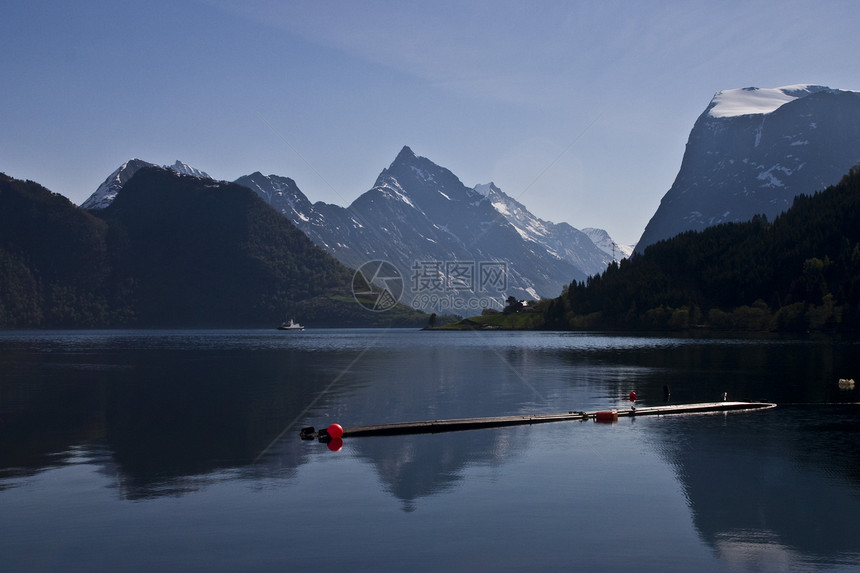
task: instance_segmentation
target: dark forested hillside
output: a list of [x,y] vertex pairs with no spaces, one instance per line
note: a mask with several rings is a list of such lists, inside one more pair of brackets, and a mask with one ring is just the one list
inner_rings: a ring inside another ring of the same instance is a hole
[[603,274],[571,285],[562,296],[545,304],[547,326],[557,328],[680,329],[701,326],[747,330],[856,330],[860,324],[860,167],[855,167],[839,184],[813,196],[799,195],[790,209],[770,223],[761,215],[750,222],[719,225],[700,232],[688,232],[648,247],[643,254],[610,266]]
[[106,223],[73,205],[69,200],[31,181],[22,181],[0,174],[0,326],[79,325],[88,326],[107,323],[113,319],[109,292],[104,288],[107,271]]
[[98,213],[109,225],[109,240],[116,276],[133,283],[135,313],[148,321],[163,325],[221,325],[258,324],[268,319],[271,323],[282,317],[287,303],[331,293],[348,294],[352,273],[316,246],[302,233],[246,188],[226,182],[218,183],[180,175],[162,168],[143,168],[129,181],[111,205]]
[[427,322],[417,314],[392,313],[381,316],[365,311],[351,299],[352,271],[344,267],[248,189],[238,185],[186,176],[154,166],[140,169],[125,185],[112,204],[95,216],[37,184],[0,176],[0,328],[94,327],[198,327],[275,326],[291,312],[297,319],[317,325],[368,325],[399,318],[420,326]]

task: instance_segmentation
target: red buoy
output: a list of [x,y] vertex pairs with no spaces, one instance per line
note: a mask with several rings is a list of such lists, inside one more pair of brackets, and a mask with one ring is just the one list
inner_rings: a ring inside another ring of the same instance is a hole
[[637,397],[637,395],[635,391],[631,391],[629,395],[629,399],[631,402],[635,402]]
[[338,424],[335,423],[328,426],[327,431],[329,436],[333,439],[338,439],[342,438],[343,434],[343,428]]

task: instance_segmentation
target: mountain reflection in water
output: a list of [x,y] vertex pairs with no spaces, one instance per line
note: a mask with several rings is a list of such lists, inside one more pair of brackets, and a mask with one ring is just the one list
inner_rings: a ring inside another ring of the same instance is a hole
[[766,561],[778,570],[781,562],[797,563],[799,556],[821,556],[857,553],[857,494],[860,489],[860,445],[856,441],[860,408],[856,405],[790,405],[753,415],[732,417],[730,421],[723,415],[669,418],[652,428],[659,436],[660,452],[673,466],[689,500],[695,526],[705,540],[730,562],[746,561],[749,566]]
[[[849,567],[860,564],[860,540],[855,533],[860,502],[860,455],[857,390],[839,391],[836,379],[860,373],[857,345],[849,341],[686,339],[543,333],[425,333],[413,331],[311,331],[285,337],[262,331],[52,333],[2,333],[0,341],[0,505],[33,488],[66,487],[38,481],[65,467],[94,468],[88,491],[101,484],[122,502],[208,496],[225,488],[236,496],[245,488],[278,489],[307,519],[302,528],[317,529],[333,511],[324,498],[292,497],[291,490],[310,487],[303,482],[326,467],[353,477],[371,467],[379,483],[358,488],[349,502],[359,514],[378,510],[377,492],[397,501],[401,516],[414,527],[436,531],[430,507],[444,506],[453,535],[478,535],[468,526],[491,504],[513,532],[524,511],[547,525],[549,538],[536,542],[532,562],[549,566],[563,561],[564,547],[552,548],[552,530],[563,523],[585,542],[603,522],[570,519],[594,511],[593,503],[655,520],[649,527],[677,537],[684,526],[666,509],[665,463],[682,493],[698,538],[713,550],[713,555],[697,553],[695,545],[673,557],[701,571],[714,566],[755,570]],[[737,399],[761,399],[781,403],[777,409],[761,412],[627,419],[610,427],[578,422],[433,435],[346,439],[343,452],[329,453],[323,444],[298,440],[300,426],[356,425],[413,420],[556,412],[621,407],[629,391],[636,390],[643,405],[661,404],[665,385],[676,403]],[[589,550],[581,548],[581,563],[613,558],[609,548]],[[652,548],[666,566],[677,541],[665,539]],[[616,524],[612,535],[640,536],[646,545],[649,533]],[[0,522],[8,528],[24,515],[4,510]],[[364,546],[365,558],[384,566],[382,554]],[[461,494],[481,484],[485,489],[462,500]],[[465,545],[452,559],[474,557]],[[46,515],[40,527],[50,527],[51,510],[39,508]],[[14,540],[27,546],[26,528]],[[398,562],[411,564],[406,546]],[[316,559],[311,549],[297,559]],[[220,535],[232,536],[229,520]],[[644,482],[661,491],[641,491]],[[500,538],[484,543],[516,544]]]

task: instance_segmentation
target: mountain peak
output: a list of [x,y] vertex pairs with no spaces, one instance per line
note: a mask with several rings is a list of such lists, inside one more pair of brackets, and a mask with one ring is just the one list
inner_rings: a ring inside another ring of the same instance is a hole
[[147,166],[153,165],[137,158],[133,158],[123,164],[112,173],[106,179],[88,199],[80,206],[85,209],[94,210],[105,208],[112,203],[118,192],[133,175],[141,168]]
[[[472,189],[467,189],[454,174],[447,169],[438,165],[426,157],[416,155],[408,146],[404,146],[390,166],[382,171],[378,177],[373,189],[386,193],[392,193],[408,203],[413,204],[411,200],[421,203],[425,200],[437,201],[441,197],[448,201],[453,199],[466,200]],[[410,182],[418,183],[414,187]]]
[[501,190],[492,182],[485,184],[478,184],[473,188],[475,192],[486,198],[495,193],[501,193]]
[[399,153],[392,164],[393,165],[397,163],[405,163],[414,161],[416,158],[416,156],[409,146],[404,146]]
[[164,166],[180,174],[190,175],[196,177],[208,179],[213,179],[208,174],[198,169],[192,167],[178,160],[176,160],[174,164],[170,166]]
[[613,257],[613,260],[617,260],[630,257],[634,251],[634,247],[629,245],[622,245],[613,240],[606,230],[597,228],[584,228],[580,230],[586,234],[599,249]]

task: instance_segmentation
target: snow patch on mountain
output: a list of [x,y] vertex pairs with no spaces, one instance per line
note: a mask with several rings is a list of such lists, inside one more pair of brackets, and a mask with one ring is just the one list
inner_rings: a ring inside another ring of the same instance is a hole
[[178,160],[176,160],[174,164],[170,166],[163,166],[181,174],[188,175],[204,179],[211,179],[213,178],[201,170],[192,167]]
[[[397,179],[393,177],[390,177],[384,182],[376,187],[384,193],[405,203],[411,207],[416,208],[413,202],[403,190]],[[421,170],[415,170],[415,174],[419,174],[419,178],[421,178]],[[426,181],[429,179],[422,179],[422,180]]]
[[418,179],[424,182],[433,182],[434,180],[433,176],[427,170],[419,168],[420,167],[411,166],[411,169]]
[[711,117],[718,118],[723,118],[757,114],[769,114],[785,104],[810,94],[829,89],[825,86],[801,84],[768,89],[751,87],[718,91],[713,98],[708,112]]

